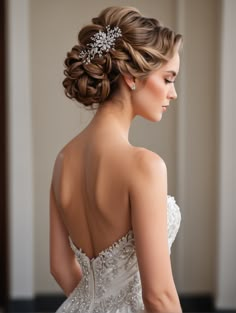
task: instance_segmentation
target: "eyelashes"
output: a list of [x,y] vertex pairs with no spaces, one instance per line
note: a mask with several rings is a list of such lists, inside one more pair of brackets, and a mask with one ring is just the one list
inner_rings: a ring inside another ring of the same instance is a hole
[[175,83],[175,79],[174,81],[168,80],[170,79],[165,79],[165,82],[166,84]]

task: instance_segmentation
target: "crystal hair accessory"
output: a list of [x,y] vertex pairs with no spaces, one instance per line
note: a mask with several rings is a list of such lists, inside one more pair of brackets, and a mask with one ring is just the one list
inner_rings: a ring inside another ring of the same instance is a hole
[[121,29],[117,26],[113,28],[110,28],[110,25],[106,25],[106,32],[104,32],[100,30],[95,34],[91,37],[92,43],[87,44],[87,48],[86,48],[80,52],[79,57],[83,59],[83,63],[89,64],[93,58],[97,55],[100,57],[102,57],[104,53],[108,52],[112,49],[114,49],[116,39],[122,36],[122,34]]

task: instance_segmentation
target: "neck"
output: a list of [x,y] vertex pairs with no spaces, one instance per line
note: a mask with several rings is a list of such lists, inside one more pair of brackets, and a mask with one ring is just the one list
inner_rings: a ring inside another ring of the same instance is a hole
[[92,124],[99,124],[103,127],[112,127],[115,131],[120,133],[122,137],[123,137],[128,140],[130,126],[135,114],[134,114],[131,102],[128,98],[126,101],[119,101],[114,98],[113,100],[110,100],[101,105],[98,109],[93,119]]

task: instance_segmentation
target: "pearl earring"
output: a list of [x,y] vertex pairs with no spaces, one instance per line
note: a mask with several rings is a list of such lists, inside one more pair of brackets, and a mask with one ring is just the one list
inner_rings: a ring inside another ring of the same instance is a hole
[[131,87],[131,89],[132,91],[136,90],[136,85],[134,83]]

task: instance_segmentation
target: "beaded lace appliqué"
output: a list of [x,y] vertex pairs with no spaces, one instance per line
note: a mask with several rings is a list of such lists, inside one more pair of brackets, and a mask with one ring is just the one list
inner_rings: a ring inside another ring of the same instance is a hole
[[171,254],[171,247],[175,239],[179,229],[181,221],[181,215],[180,210],[176,202],[174,197],[168,196],[167,201],[167,213],[168,219],[167,218],[168,237],[168,241],[169,251]]
[[[143,307],[142,302],[141,287],[135,250],[133,231],[129,231],[126,235],[116,242],[110,247],[101,252],[96,258],[90,260],[82,250],[77,248],[70,239],[71,246],[81,266],[83,275],[82,279],[65,303],[62,312],[79,313],[99,313],[112,312],[116,309],[129,305],[134,313]],[[116,291],[115,294],[111,293],[111,289],[113,285],[116,285],[116,280],[119,281],[122,276],[127,271],[132,274],[130,278],[126,280],[121,289]],[[93,297],[95,302],[91,304]]]
[[130,307],[132,313],[140,312],[140,309],[143,309],[144,307],[142,303],[141,287],[139,275],[137,273],[133,278],[126,286],[126,287],[120,290],[118,294],[109,296],[100,301],[95,302],[94,309],[90,312],[92,313],[96,313],[113,312],[116,310],[121,309],[126,306]]
[[[144,308],[142,297],[142,291],[135,248],[134,235],[131,229],[125,236],[100,253],[97,257],[90,260],[83,251],[75,246],[70,238],[69,239],[72,248],[82,269],[82,279],[78,285],[56,313],[99,313],[124,312],[140,313]],[[167,203],[167,216],[168,238],[169,251],[179,229],[181,218],[180,210],[173,197],[168,196]]]

